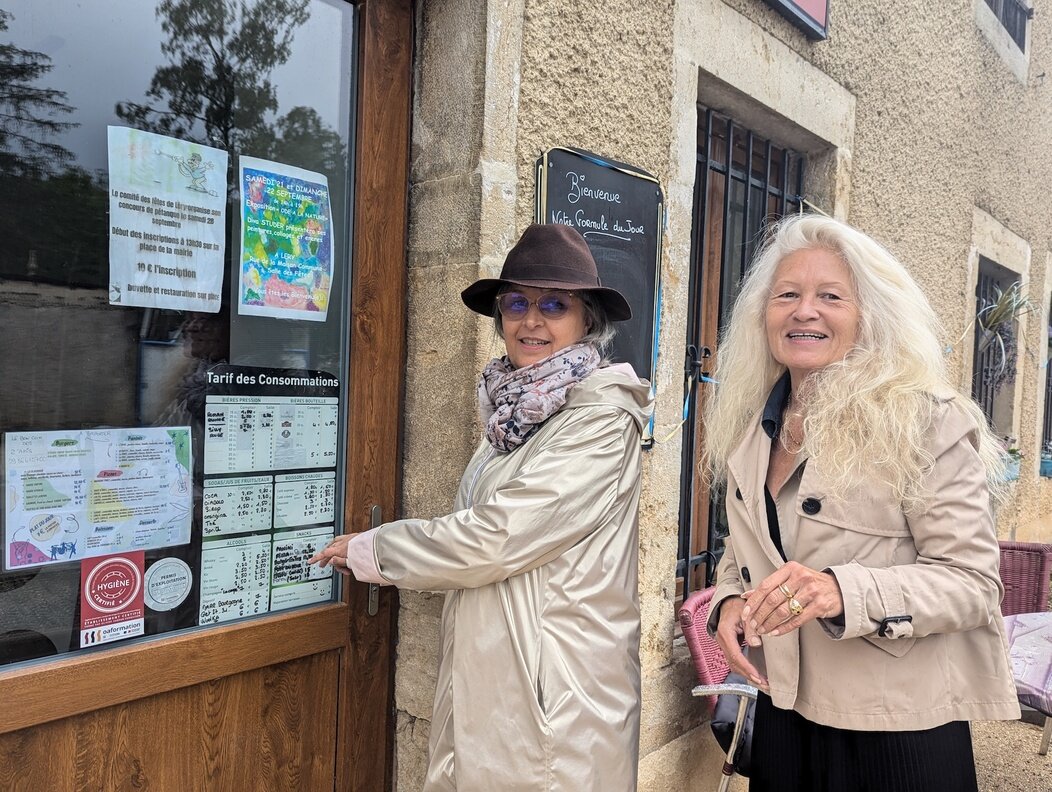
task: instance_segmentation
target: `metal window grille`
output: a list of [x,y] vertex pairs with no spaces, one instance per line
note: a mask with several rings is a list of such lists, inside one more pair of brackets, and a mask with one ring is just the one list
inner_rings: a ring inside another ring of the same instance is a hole
[[[679,544],[676,575],[683,580],[683,597],[694,587],[710,584],[726,535],[724,504],[712,501],[706,525],[697,525],[699,518],[695,514],[695,470],[699,460],[701,439],[697,433],[698,376],[707,365],[705,343],[714,343],[716,339],[703,338],[704,269],[715,261],[720,270],[717,311],[719,330],[723,327],[763,231],[768,224],[786,214],[801,211],[805,157],[790,149],[781,147],[712,110],[699,105],[699,131],[694,199],[685,381],[686,414],[683,429]],[[697,532],[706,534],[702,543]]]
[[[995,402],[998,392],[1005,384],[1014,380],[1015,369],[1014,348],[1004,349],[998,344],[984,341],[984,331],[977,321],[974,334],[973,359],[972,396],[982,409],[991,425],[996,427]],[[996,302],[1000,294],[1007,290],[1015,279],[1010,272],[991,260],[981,256],[976,288],[976,311],[980,311]]]
[[1045,390],[1045,401],[1043,423],[1042,448],[1042,452],[1045,453],[1052,451],[1052,365],[1046,365]]
[[[1042,446],[1041,450],[1044,453],[1052,451],[1052,318],[1049,319],[1048,336],[1045,355],[1045,397],[1043,421]],[[1052,317],[1052,311],[1049,316]]]
[[1033,17],[1033,9],[1024,4],[1023,0],[985,0],[986,4],[990,7],[1020,50],[1025,52],[1027,22]]

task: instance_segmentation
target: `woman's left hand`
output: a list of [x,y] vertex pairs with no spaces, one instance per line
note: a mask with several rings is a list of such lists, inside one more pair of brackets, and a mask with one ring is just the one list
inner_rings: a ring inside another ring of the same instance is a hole
[[814,570],[791,560],[767,578],[755,589],[746,595],[746,606],[742,613],[742,620],[758,634],[782,635],[814,619],[835,617],[843,613],[844,605],[838,582],[833,574]]

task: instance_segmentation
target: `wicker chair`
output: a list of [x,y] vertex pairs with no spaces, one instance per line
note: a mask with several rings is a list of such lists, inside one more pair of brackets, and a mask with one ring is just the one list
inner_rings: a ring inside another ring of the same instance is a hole
[[1000,545],[1000,576],[1005,589],[1005,594],[1001,604],[1002,615],[1007,616],[1022,613],[1042,612],[1048,610],[1049,587],[1052,574],[1052,545],[1046,544],[1002,541]]
[[715,707],[716,697],[723,694],[730,694],[740,697],[733,736],[723,767],[718,791],[725,792],[735,771],[735,760],[749,702],[756,699],[757,690],[754,686],[739,684],[729,684],[725,681],[730,671],[722,650],[714,639],[708,635],[706,627],[714,586],[693,593],[684,601],[679,611],[679,618],[683,634],[690,652],[699,684],[692,691],[693,696],[707,697],[710,713]]
[[[1013,656],[1013,665],[1020,702],[1029,706],[1045,715],[1044,727],[1039,749],[1039,755],[1046,755],[1052,735],[1052,695],[1047,686],[1048,670],[1052,663],[1052,657],[1048,656],[1046,640],[1033,640],[1040,629],[1037,623],[1039,617],[1025,615],[1048,611],[1050,577],[1052,573],[1052,544],[1000,542],[1000,576],[1006,592],[1001,605],[1002,614],[1006,617],[1006,628]],[[1035,679],[1046,680],[1043,684],[1035,683]]]

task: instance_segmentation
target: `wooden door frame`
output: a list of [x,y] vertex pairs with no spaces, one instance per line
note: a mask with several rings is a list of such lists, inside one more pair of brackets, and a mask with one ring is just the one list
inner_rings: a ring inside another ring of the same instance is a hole
[[[266,615],[248,622],[176,634],[171,637],[0,670],[0,700],[19,704],[5,709],[0,728],[2,734],[206,682],[220,676],[228,676],[334,649],[341,650],[335,788],[357,792],[378,792],[392,788],[393,722],[393,669],[397,598],[393,589],[382,590],[376,616],[366,615],[368,587],[353,581],[344,586],[344,601],[305,612]],[[359,4],[359,56],[355,202],[350,343],[348,458],[362,460],[361,468],[346,471],[345,531],[367,530],[371,505],[380,505],[386,518],[396,515],[401,475],[401,410],[390,407],[404,403],[409,141],[413,40],[413,0],[362,0]],[[382,735],[384,751],[375,750],[377,735]]]
[[[396,517],[401,481],[401,439],[406,359],[405,331],[407,284],[408,191],[414,14],[412,0],[362,0],[359,13],[360,59],[355,181],[354,260],[351,319],[350,414],[358,417],[348,439],[348,458],[362,461],[362,468],[346,473],[345,531],[354,532],[369,529],[371,507],[379,504],[384,520]],[[347,641],[342,653],[337,739],[336,789],[358,792],[380,792],[393,786],[392,766],[394,725],[393,695],[397,589],[381,587],[377,615],[367,616],[369,586],[352,581],[345,589],[345,601],[349,607]],[[385,750],[380,752],[368,737],[383,733]]]

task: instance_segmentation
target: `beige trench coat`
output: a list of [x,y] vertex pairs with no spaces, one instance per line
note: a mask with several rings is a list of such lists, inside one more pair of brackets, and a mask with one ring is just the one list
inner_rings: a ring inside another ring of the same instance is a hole
[[640,700],[639,637],[640,627],[637,588],[638,518],[641,461],[640,436],[651,410],[650,386],[619,366],[598,370],[572,389],[565,404],[527,443],[510,453],[498,453],[484,440],[465,471],[453,514],[433,520],[403,520],[380,527],[373,544],[379,572],[401,588],[447,591],[442,618],[441,656],[431,729],[426,791],[509,792],[513,790],[622,792],[636,789]]
[[[813,722],[844,729],[900,731],[926,729],[957,720],[1018,718],[1019,714],[999,604],[1004,591],[998,575],[999,552],[985,484],[985,473],[975,449],[975,424],[949,399],[936,405],[930,448],[936,461],[925,482],[932,495],[923,513],[906,515],[887,489],[872,481],[839,501],[831,498],[815,464],[804,467],[796,503],[799,525],[793,561],[835,574],[846,604],[842,628],[827,621],[812,621],[782,637],[765,636],[757,668],[768,677],[775,706],[794,710]],[[730,458],[727,500],[730,536],[719,570],[714,604],[756,586],[783,564],[767,530],[764,489],[771,443],[757,418],[752,430]],[[913,621],[887,624],[885,638],[877,635],[883,619],[909,615]],[[715,629],[719,608],[712,608],[709,629]]]

